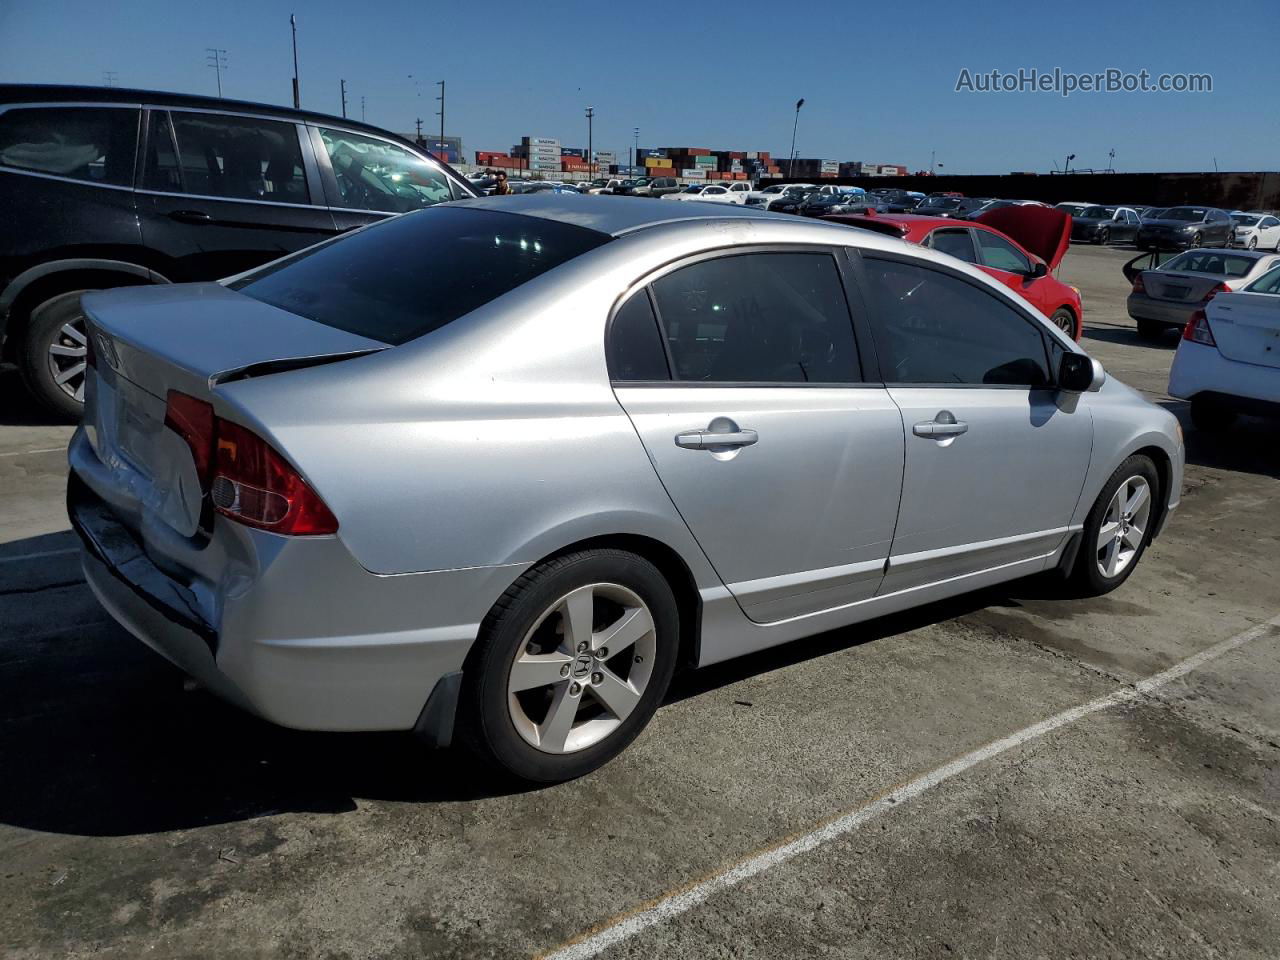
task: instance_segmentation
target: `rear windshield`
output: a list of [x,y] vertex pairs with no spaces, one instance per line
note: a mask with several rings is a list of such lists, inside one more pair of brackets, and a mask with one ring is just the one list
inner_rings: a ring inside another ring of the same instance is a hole
[[241,279],[230,285],[244,294],[320,323],[393,345],[401,344],[437,329],[559,265],[609,241],[609,235],[543,218],[441,205],[396,217]]
[[1257,263],[1258,258],[1245,255],[1236,255],[1213,251],[1197,251],[1184,253],[1162,265],[1161,269],[1173,271],[1202,273],[1236,278],[1246,276]]

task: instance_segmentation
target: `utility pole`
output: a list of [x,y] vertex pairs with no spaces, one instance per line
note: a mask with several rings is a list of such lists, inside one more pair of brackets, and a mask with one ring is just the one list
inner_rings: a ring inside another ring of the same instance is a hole
[[226,69],[227,50],[220,48],[211,47],[206,49],[207,53],[206,60],[206,65],[214,69],[217,79],[217,96],[222,99],[221,72]]
[[297,49],[296,36],[296,16],[292,14],[290,18],[292,39],[294,74],[292,83],[293,97],[293,104],[295,109],[300,108],[300,87],[298,71]]
[[340,78],[341,110],[343,119],[347,117],[347,101],[345,79]]
[[437,81],[441,91],[440,95],[436,98],[440,103],[440,108],[438,112],[440,119],[440,141],[437,146],[437,153],[445,150],[445,81]]
[[798,127],[798,119],[800,111],[805,102],[804,98],[800,98],[797,102],[795,108],[795,120],[793,124],[793,136],[789,155],[788,174],[788,179],[792,178],[795,155],[795,148],[796,134]]
[[1111,148],[1108,155],[1109,159],[1108,173],[1114,173],[1114,159],[1116,152],[1114,148]]
[[422,120],[420,117],[416,119],[416,138],[415,142],[420,146],[425,146],[425,141],[422,132]]
[[[639,129],[638,126],[633,128],[633,139],[634,147],[632,157],[632,168],[636,167],[639,163],[638,148]],[[633,168],[633,176],[635,172]]]
[[361,99],[361,119],[363,123],[366,118],[366,96],[362,94]]
[[103,70],[103,85],[107,87],[112,87],[116,85],[118,79],[118,75],[117,71]]
[[593,106],[588,106],[585,111],[585,115],[588,122],[588,157],[589,175],[594,177],[595,171],[595,158],[593,148],[593,119],[595,114]]

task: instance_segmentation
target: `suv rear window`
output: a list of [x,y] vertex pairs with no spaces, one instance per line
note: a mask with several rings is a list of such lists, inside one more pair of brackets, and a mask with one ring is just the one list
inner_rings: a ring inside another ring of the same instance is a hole
[[72,179],[126,186],[132,183],[138,129],[139,111],[135,108],[91,107],[36,107],[9,109],[0,114],[0,166],[55,175]]
[[230,285],[248,296],[324,324],[395,346],[437,329],[550,270],[611,240],[607,234],[536,217],[442,205],[387,220],[249,275]]

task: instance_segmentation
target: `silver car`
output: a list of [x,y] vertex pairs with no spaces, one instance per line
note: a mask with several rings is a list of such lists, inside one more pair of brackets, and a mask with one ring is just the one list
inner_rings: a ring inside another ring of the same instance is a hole
[[1204,309],[1208,301],[1218,294],[1243,288],[1280,263],[1280,253],[1210,248],[1199,248],[1180,253],[1152,268],[1144,270],[1130,269],[1133,287],[1127,299],[1128,314],[1136,321],[1139,335],[1146,339],[1159,339],[1167,329],[1183,329],[1194,313]]
[[1178,504],[1184,457],[1177,421],[1114,379],[1026,302],[972,266],[934,251],[849,227],[722,206],[546,195],[455,202],[374,225],[221,283],[126,289],[85,296],[93,355],[84,422],[71,441],[68,501],[89,583],[107,610],[133,633],[224,698],[286,727],[326,730],[413,730],[433,745],[461,739],[505,772],[551,782],[592,771],[628,745],[662,702],[673,673],[1026,575],[1058,570],[1078,592],[1101,594],[1123,583]]

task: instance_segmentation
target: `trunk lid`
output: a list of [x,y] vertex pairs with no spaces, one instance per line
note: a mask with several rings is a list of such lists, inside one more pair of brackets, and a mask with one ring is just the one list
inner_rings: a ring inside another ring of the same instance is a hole
[[127,288],[84,295],[82,302],[95,364],[86,380],[85,431],[96,456],[110,472],[113,499],[140,517],[154,515],[183,536],[192,537],[198,530],[203,492],[190,449],[178,433],[165,427],[167,395],[173,389],[210,402],[219,383],[325,363],[386,349],[388,345],[303,318],[214,283]]
[[1207,311],[1211,329],[1219,351],[1224,357],[1230,360],[1280,369],[1280,296],[1260,293],[1233,293],[1216,296]]
[[1183,303],[1190,303],[1203,301],[1210,291],[1227,281],[1228,277],[1209,274],[1170,272],[1159,270],[1143,272],[1143,281],[1148,298]]

